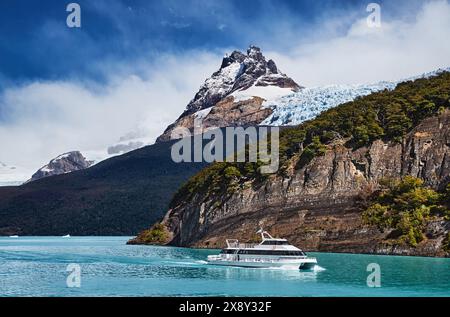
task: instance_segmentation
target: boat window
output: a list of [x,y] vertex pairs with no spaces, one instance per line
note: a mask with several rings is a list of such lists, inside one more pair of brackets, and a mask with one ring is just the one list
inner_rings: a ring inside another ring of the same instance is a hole
[[221,252],[221,254],[232,254],[236,253],[236,250],[230,249],[223,249]]
[[238,254],[251,255],[266,255],[285,256],[304,256],[305,254],[301,251],[294,251],[274,250],[253,250],[248,249],[244,250],[239,250]]
[[287,245],[290,244],[286,241],[281,241],[267,240],[262,243],[262,245]]

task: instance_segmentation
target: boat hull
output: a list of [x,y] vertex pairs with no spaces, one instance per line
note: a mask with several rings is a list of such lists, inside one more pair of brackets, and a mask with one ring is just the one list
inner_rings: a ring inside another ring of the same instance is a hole
[[317,263],[316,259],[310,258],[311,259],[306,259],[299,261],[284,261],[280,262],[274,261],[239,261],[217,260],[208,260],[208,265],[225,266],[241,267],[254,268],[277,268],[288,267],[292,268],[293,267],[297,268],[301,270],[312,270]]

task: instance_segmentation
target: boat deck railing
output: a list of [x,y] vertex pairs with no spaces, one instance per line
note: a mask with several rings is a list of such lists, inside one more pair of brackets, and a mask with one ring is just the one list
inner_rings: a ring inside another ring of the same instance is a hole
[[215,261],[219,262],[222,261],[226,262],[228,261],[239,262],[262,263],[277,263],[285,261],[299,260],[303,260],[305,262],[317,262],[316,258],[309,258],[305,256],[285,257],[270,258],[258,257],[247,258],[232,254],[228,254],[226,255],[212,255],[208,256],[208,261]]
[[255,243],[241,243],[237,240],[226,240],[226,241],[228,248],[238,248],[242,249],[247,248],[254,248],[257,246],[259,246],[259,244]]

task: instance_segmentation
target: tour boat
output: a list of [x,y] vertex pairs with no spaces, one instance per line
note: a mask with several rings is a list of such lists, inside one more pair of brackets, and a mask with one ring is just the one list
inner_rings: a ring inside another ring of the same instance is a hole
[[9,238],[19,238],[19,236],[17,235],[13,235],[9,236]]
[[70,234],[65,235],[61,237],[63,238],[70,238],[71,237]]
[[257,244],[241,243],[237,240],[231,239],[226,240],[227,247],[221,251],[220,255],[210,255],[207,259],[208,264],[214,265],[231,266],[259,268],[284,267],[297,267],[301,270],[305,270],[312,269],[317,263],[317,259],[309,257],[300,249],[288,243],[287,239],[274,238],[267,232],[261,229],[257,233],[261,234],[261,243]]

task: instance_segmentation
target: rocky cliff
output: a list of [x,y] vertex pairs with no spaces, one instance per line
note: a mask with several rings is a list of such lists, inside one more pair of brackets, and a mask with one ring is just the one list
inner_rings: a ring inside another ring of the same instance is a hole
[[[426,238],[415,247],[399,243],[392,243],[393,230],[381,230],[362,221],[362,211],[367,204],[368,199],[379,187],[380,180],[387,178],[398,178],[408,175],[421,178],[426,185],[436,190],[443,190],[450,181],[450,115],[448,93],[450,76],[446,74],[435,81],[440,83],[432,88],[435,97],[438,90],[441,95],[434,101],[443,105],[438,112],[424,115],[403,135],[393,133],[390,138],[379,137],[361,146],[352,146],[348,136],[339,135],[326,144],[324,154],[315,156],[308,162],[299,166],[299,161],[305,150],[302,144],[295,154],[287,160],[284,172],[275,174],[259,182],[252,178],[243,179],[237,190],[215,192],[211,185],[205,190],[196,190],[186,199],[175,199],[162,222],[167,231],[165,242],[171,245],[205,247],[222,247],[226,238],[235,238],[243,240],[253,240],[256,229],[262,226],[275,235],[284,237],[308,251],[348,252],[440,256],[448,255],[444,249],[450,226],[448,219],[442,216],[433,216],[424,229]],[[347,125],[347,113],[362,111],[366,116],[354,115],[359,125],[350,130],[356,132],[362,130],[362,123],[369,125],[367,117],[378,118],[370,125],[381,124],[374,129],[381,135],[387,135],[391,129],[395,130],[401,120],[406,120],[392,100],[400,100],[400,96],[411,98],[411,105],[418,101],[418,95],[430,90],[428,80],[403,85],[392,93],[386,92],[340,107],[339,112],[330,111],[309,124],[306,129],[307,133],[320,134],[319,126],[328,134],[326,127],[333,126],[344,135],[347,128],[339,130],[341,117]],[[414,118],[423,112],[422,105],[408,114]],[[133,243],[146,242],[140,235]],[[418,94],[416,88],[424,90]]]
[[220,69],[206,80],[180,117],[166,129],[156,141],[165,141],[170,140],[172,131],[178,127],[186,128],[193,130],[195,118],[201,118],[203,122],[203,128],[235,126],[257,125],[267,118],[273,111],[269,108],[263,107],[263,102],[272,96],[286,95],[302,89],[297,83],[279,70],[273,60],[267,61],[258,47],[251,46],[245,54],[235,50],[230,56],[224,56]]
[[[217,206],[216,201],[224,197],[210,197],[206,202],[200,194],[195,199],[170,210],[163,221],[171,233],[171,244],[184,246],[217,247],[223,246],[225,238],[235,237],[244,240],[250,240],[258,227],[263,226],[276,235],[282,236],[310,251],[318,251],[411,254],[411,249],[407,247],[393,246],[383,243],[390,232],[381,232],[377,229],[363,224],[358,204],[363,197],[376,188],[380,179],[387,176],[412,175],[423,178],[427,184],[437,189],[450,181],[450,111],[440,116],[428,118],[407,135],[403,144],[385,143],[380,140],[367,147],[360,148],[354,151],[341,144],[333,144],[324,156],[313,159],[310,164],[297,171],[291,166],[289,176],[273,176],[262,185],[256,188],[249,186],[227,197],[222,206]],[[430,255],[441,255],[444,232],[450,231],[450,223],[437,218],[428,228],[428,240],[415,250],[413,254]]]

